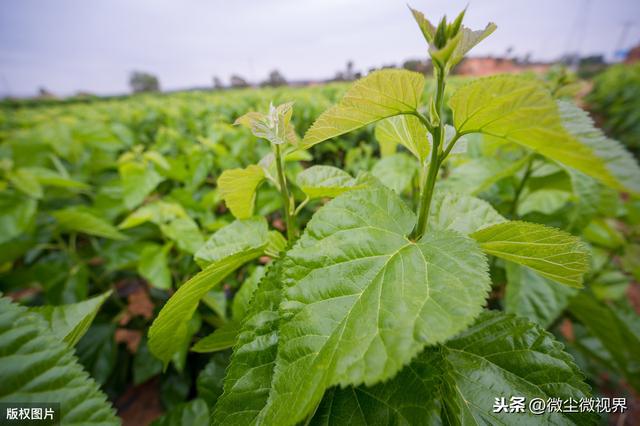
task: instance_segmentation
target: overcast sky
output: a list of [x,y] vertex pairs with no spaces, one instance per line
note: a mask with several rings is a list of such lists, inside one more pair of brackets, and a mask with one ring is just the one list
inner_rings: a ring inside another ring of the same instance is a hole
[[[403,0],[23,0],[0,0],[0,95],[33,95],[40,86],[60,95],[69,95],[81,90],[99,94],[114,94],[128,91],[128,75],[133,70],[144,70],[158,75],[163,90],[210,85],[215,74],[226,83],[233,72],[256,82],[264,79],[270,70],[278,68],[289,80],[330,78],[351,58],[357,70],[426,56],[426,46]],[[626,48],[640,42],[640,0],[409,0],[410,4],[435,20],[445,13],[452,17],[469,2],[466,25],[477,30],[491,20],[498,25],[497,31],[471,52],[475,55],[503,54],[511,45],[518,57],[530,53],[534,59],[551,60],[570,50],[588,54],[602,53],[611,58],[620,41],[624,22],[631,22],[622,47]]]

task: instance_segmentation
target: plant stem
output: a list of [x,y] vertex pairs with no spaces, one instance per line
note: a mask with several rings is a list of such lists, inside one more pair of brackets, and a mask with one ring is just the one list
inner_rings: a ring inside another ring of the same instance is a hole
[[442,121],[442,113],[444,96],[445,84],[444,72],[440,69],[437,74],[436,105],[436,109],[438,116],[438,124],[431,133],[433,137],[433,145],[431,149],[431,157],[428,171],[426,174],[425,181],[422,187],[422,192],[420,196],[420,202],[417,225],[412,235],[413,240],[418,240],[423,236],[426,231],[430,207],[441,161],[440,152],[442,139],[444,131],[444,124]]
[[289,243],[292,243],[295,236],[294,227],[294,220],[291,214],[291,198],[288,189],[283,164],[283,158],[281,154],[280,145],[276,144],[275,147],[275,152],[277,171],[282,199],[285,219],[286,225],[287,239]]
[[514,198],[509,214],[512,219],[517,211],[519,200],[524,189],[525,185],[529,178],[532,172],[533,157],[531,157],[527,163],[524,175],[517,188],[515,193]]

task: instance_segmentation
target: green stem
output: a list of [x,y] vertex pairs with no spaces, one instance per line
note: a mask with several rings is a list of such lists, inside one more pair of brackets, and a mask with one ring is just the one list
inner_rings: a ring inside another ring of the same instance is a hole
[[294,220],[291,214],[291,198],[288,189],[283,166],[283,159],[281,154],[280,145],[275,144],[275,152],[277,171],[282,199],[286,224],[287,239],[289,243],[292,243],[295,236],[294,227]]
[[420,202],[417,225],[412,234],[413,240],[418,240],[423,236],[426,231],[430,207],[441,161],[440,152],[442,139],[444,131],[444,124],[442,121],[442,115],[445,85],[444,73],[440,70],[437,75],[436,104],[436,108],[438,116],[438,124],[431,133],[433,137],[433,145],[431,148],[431,157],[428,171],[426,174],[425,181],[422,187],[422,192],[420,198]]
[[519,184],[516,190],[509,214],[512,219],[516,214],[519,201],[525,186],[532,172],[533,157],[531,157],[527,163],[526,169],[522,179]]

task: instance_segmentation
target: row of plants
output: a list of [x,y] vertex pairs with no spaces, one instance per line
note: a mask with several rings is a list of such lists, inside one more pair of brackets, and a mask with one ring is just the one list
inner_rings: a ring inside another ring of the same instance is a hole
[[404,70],[380,70],[353,84],[300,89],[279,89],[141,96],[93,103],[3,110],[0,120],[1,143],[0,290],[10,297],[0,299],[0,402],[60,402],[63,424],[119,423],[108,397],[127,418],[127,394],[135,400],[150,382],[167,413],[155,424],[512,424],[589,424],[604,420],[593,413],[493,413],[495,397],[584,399],[609,395],[627,397],[630,404],[639,388],[640,320],[632,303],[639,273],[640,167],[620,143],[606,137],[567,95],[564,79],[540,79],[534,76],[500,76],[471,80],[449,78],[452,68],[496,26],[475,32],[462,25],[464,14],[434,25],[418,11],[413,11],[434,65],[434,79]]

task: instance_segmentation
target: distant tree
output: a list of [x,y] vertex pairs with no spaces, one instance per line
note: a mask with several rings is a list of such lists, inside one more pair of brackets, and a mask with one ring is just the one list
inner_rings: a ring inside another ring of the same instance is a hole
[[230,84],[232,88],[242,88],[249,87],[249,84],[243,77],[233,74],[230,79]]
[[224,85],[219,77],[215,76],[213,78],[213,88],[217,90],[224,89]]
[[261,86],[265,86],[274,87],[282,86],[287,84],[287,81],[283,75],[278,70],[274,70],[269,73],[268,79],[261,83]]
[[150,92],[156,92],[160,90],[159,82],[157,77],[149,73],[143,72],[135,71],[131,73],[129,81],[130,86],[133,93]]
[[432,66],[430,61],[424,61],[417,59],[409,59],[402,64],[402,68],[412,71],[418,72],[426,75],[432,73]]

